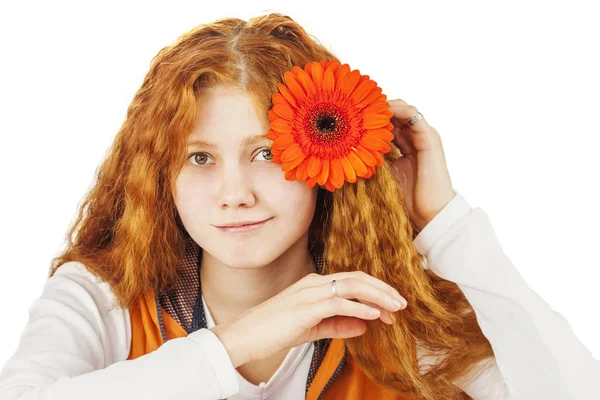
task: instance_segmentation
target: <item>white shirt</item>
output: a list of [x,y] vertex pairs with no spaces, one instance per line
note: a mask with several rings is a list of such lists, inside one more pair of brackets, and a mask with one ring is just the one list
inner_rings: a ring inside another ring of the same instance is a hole
[[[131,342],[131,328],[128,310],[116,307],[115,299],[107,283],[98,281],[80,262],[65,263],[45,284],[42,293],[29,308],[29,319],[22,333],[19,345],[0,373],[0,400],[161,399],[289,399],[304,398],[306,379],[313,348],[311,343],[294,348],[272,378],[264,385],[255,386],[245,381],[233,366],[223,345],[210,329],[201,329],[183,337],[169,340],[156,350],[133,360],[127,360]],[[547,400],[586,400],[599,399],[600,364],[578,339],[564,317],[555,311],[527,285],[501,249],[487,214],[480,208],[472,208],[458,192],[452,200],[415,238],[414,243],[419,253],[426,256],[426,266],[443,278],[457,283],[476,312],[478,323],[494,349],[495,361],[470,385],[455,382],[474,399]],[[203,301],[209,328],[214,323]]]
[[[270,399],[305,400],[305,390],[307,378],[315,348],[313,342],[309,342],[290,349],[283,362],[268,382],[261,382],[258,386],[248,382],[236,369],[235,372],[239,387],[239,392],[227,398],[231,400],[255,400]],[[208,329],[214,328],[215,324],[203,296],[202,298]],[[235,387],[235,382],[226,382],[227,386]],[[230,377],[229,373],[224,377]]]

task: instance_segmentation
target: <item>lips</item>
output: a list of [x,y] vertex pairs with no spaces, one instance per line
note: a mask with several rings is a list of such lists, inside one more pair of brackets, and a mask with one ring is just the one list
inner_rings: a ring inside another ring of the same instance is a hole
[[266,220],[262,220],[253,222],[249,222],[241,223],[231,225],[227,225],[215,226],[218,228],[233,228],[247,226],[256,225],[264,222],[268,220],[267,218]]
[[253,223],[234,226],[221,226],[223,227],[216,226],[221,232],[228,233],[244,233],[256,231],[266,224],[271,218],[265,220]]

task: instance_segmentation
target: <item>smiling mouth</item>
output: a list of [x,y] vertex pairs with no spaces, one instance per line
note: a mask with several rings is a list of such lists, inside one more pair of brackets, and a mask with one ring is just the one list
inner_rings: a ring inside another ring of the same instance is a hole
[[271,218],[260,222],[250,224],[234,226],[225,226],[221,227],[217,226],[217,228],[222,232],[232,233],[236,233],[251,232],[257,230],[266,224]]

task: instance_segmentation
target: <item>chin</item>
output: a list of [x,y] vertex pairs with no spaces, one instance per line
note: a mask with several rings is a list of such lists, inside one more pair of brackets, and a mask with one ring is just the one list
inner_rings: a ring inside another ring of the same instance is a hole
[[224,253],[218,254],[221,252],[212,253],[214,258],[216,258],[222,263],[230,268],[243,269],[256,269],[261,268],[271,263],[281,255],[272,247],[266,245],[261,248],[241,246],[237,247],[233,246]]

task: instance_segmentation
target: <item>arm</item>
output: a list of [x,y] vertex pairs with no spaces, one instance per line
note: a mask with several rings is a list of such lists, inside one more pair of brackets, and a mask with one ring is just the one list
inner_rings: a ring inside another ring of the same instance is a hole
[[419,253],[426,256],[428,268],[443,278],[457,283],[474,309],[481,329],[493,346],[496,362],[486,373],[470,386],[462,389],[476,399],[485,399],[488,393],[494,393],[494,399],[559,399],[588,400],[598,396],[595,386],[600,376],[600,361],[596,360],[575,335],[567,320],[552,308],[528,286],[502,250],[487,214],[480,208],[473,209],[458,192],[451,201],[415,238],[414,243]]
[[18,349],[5,364],[0,374],[0,399],[13,400],[146,399],[218,399],[230,396],[240,391],[234,369],[228,364],[229,357],[215,335],[209,329],[202,329],[187,336],[170,340],[154,351],[133,360],[128,360],[131,336],[131,328],[128,310],[119,308],[107,283],[99,282],[81,263],[71,262],[60,267],[54,276],[46,281],[42,295],[29,307],[29,319],[21,335]]

